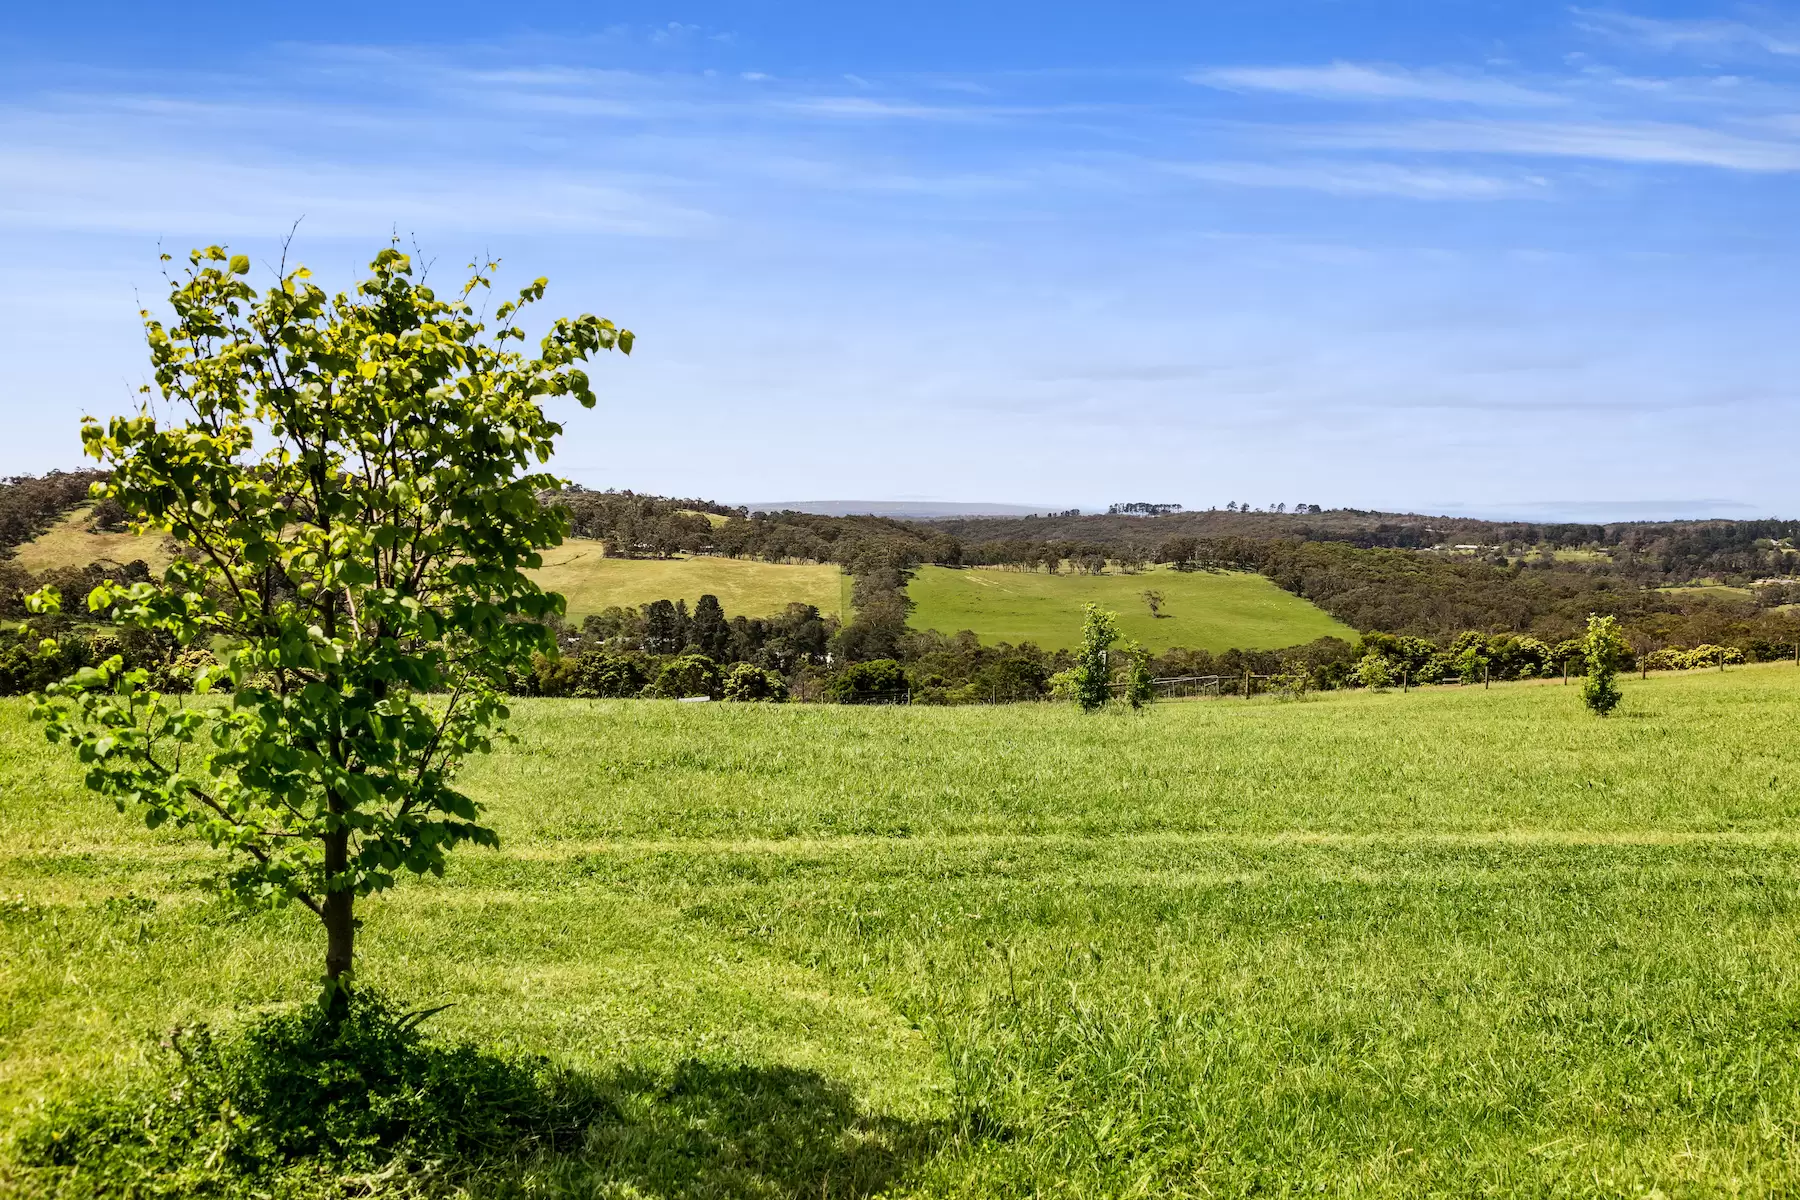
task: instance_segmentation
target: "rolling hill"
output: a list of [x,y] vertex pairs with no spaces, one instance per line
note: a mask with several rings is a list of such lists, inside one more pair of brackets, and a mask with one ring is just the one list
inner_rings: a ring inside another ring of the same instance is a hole
[[[1158,653],[1176,645],[1218,652],[1229,649],[1276,649],[1331,635],[1354,641],[1357,632],[1304,600],[1278,588],[1265,576],[1240,572],[1179,572],[1163,567],[1133,575],[1068,575],[993,568],[920,567],[907,592],[915,607],[909,624],[950,634],[968,628],[989,643],[1030,641],[1046,649],[1074,647],[1079,641],[1085,603],[1092,602],[1120,613],[1120,631]],[[1143,593],[1154,590],[1162,595],[1161,616],[1153,618]]]
[[572,622],[611,606],[637,606],[659,599],[686,600],[691,607],[703,593],[716,595],[728,616],[765,616],[780,612],[790,602],[813,604],[824,614],[837,615],[848,609],[849,578],[834,564],[789,564],[707,556],[637,559],[606,558],[601,541],[571,539],[545,553],[545,566],[532,574],[539,584],[566,596]]

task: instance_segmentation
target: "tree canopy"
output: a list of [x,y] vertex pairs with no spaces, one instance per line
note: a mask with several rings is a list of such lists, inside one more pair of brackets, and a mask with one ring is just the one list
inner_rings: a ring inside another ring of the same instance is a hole
[[[453,785],[465,756],[486,749],[508,715],[501,695],[508,674],[553,645],[543,622],[563,607],[526,574],[567,532],[566,514],[536,498],[557,481],[540,471],[563,428],[543,410],[553,396],[592,406],[596,396],[580,363],[600,350],[630,351],[633,335],[596,316],[554,320],[533,355],[518,317],[546,291],[540,278],[494,309],[491,329],[476,310],[494,263],[475,268],[458,292],[440,299],[397,248],[382,249],[353,290],[327,296],[302,266],[259,291],[248,282],[249,260],[214,247],[194,252],[170,285],[171,323],[144,313],[157,394],[138,414],[83,424],[85,451],[111,471],[93,494],[118,504],[138,529],[167,531],[187,550],[157,578],[99,584],[85,607],[117,625],[220,650],[219,662],[199,668],[194,690],[223,689],[222,704],[188,704],[115,655],[49,688],[36,707],[52,740],[74,744],[93,789],[144,811],[148,823],[189,825],[243,859],[234,881],[242,892],[272,904],[299,901],[327,927],[326,978],[340,984],[353,966],[356,898],[390,887],[402,873],[443,872],[446,851],[459,843],[496,844],[475,802]],[[32,598],[40,612],[61,601],[49,590]]]

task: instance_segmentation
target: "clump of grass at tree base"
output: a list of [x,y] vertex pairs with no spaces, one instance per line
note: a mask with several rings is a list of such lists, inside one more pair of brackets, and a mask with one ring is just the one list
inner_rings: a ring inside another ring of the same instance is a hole
[[419,1033],[423,1013],[406,1013],[375,990],[356,989],[338,1014],[316,1003],[250,1021],[219,1033],[204,1024],[170,1033],[163,1069],[123,1091],[89,1091],[50,1105],[34,1117],[17,1139],[21,1161],[58,1185],[59,1192],[177,1197],[204,1194],[302,1194],[356,1175],[450,1183],[501,1160],[518,1161],[569,1147],[606,1108],[605,1101],[572,1074],[541,1058],[496,1056],[467,1045],[434,1046]]
[[249,1020],[217,1033],[205,1025],[171,1033],[160,1070],[121,1089],[90,1088],[42,1107],[13,1139],[11,1175],[0,1163],[0,1193],[71,1200],[93,1197],[331,1200],[346,1196],[799,1195],[825,1180],[837,1196],[864,1197],[881,1190],[946,1139],[946,1126],[868,1114],[847,1089],[808,1070],[686,1061],[667,1071],[624,1070],[594,1077],[527,1053],[498,1054],[420,1036],[421,1013],[407,1013],[373,989],[358,987],[336,1011],[316,1003]]

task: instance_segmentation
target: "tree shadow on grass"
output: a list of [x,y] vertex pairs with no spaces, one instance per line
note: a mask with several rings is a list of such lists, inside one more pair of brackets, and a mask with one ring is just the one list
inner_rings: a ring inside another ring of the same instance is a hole
[[479,1172],[465,1184],[473,1196],[615,1194],[622,1184],[645,1196],[679,1198],[807,1196],[870,1197],[898,1181],[932,1154],[946,1132],[940,1123],[910,1121],[866,1111],[845,1086],[814,1071],[782,1066],[712,1063],[690,1059],[666,1072],[629,1071],[583,1080],[598,1102],[580,1136],[530,1159]]
[[203,1026],[171,1033],[161,1068],[124,1088],[94,1086],[44,1108],[0,1158],[0,1192],[18,1170],[29,1178],[26,1195],[158,1197],[461,1195],[478,1197],[625,1196],[678,1198],[871,1197],[920,1164],[941,1144],[946,1126],[871,1113],[843,1085],[809,1069],[689,1060],[663,1071],[627,1067],[604,1075],[572,1070],[540,1057],[498,1055],[475,1046],[428,1041],[417,1029],[428,1013],[406,1013],[377,994],[359,991],[339,1016],[314,1007],[264,1015],[218,1033]]

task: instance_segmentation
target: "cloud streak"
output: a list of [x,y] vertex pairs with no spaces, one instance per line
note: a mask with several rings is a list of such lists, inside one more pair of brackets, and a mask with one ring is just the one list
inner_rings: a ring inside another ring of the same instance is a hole
[[1386,163],[1316,161],[1292,163],[1225,161],[1171,165],[1170,171],[1189,178],[1233,186],[1308,190],[1343,196],[1374,196],[1424,200],[1493,200],[1548,196],[1549,182],[1541,176],[1502,175],[1463,170],[1426,168]]
[[1683,20],[1649,18],[1612,10],[1577,9],[1573,10],[1580,28],[1615,41],[1663,52],[1681,52],[1713,55],[1753,52],[1781,57],[1800,56],[1800,31],[1777,32],[1739,21],[1713,19]]
[[1629,164],[1704,167],[1759,173],[1800,171],[1800,142],[1754,137],[1698,126],[1666,122],[1528,122],[1491,119],[1437,120],[1379,125],[1344,126],[1301,134],[1299,139],[1313,145],[1347,149],[1585,159]]
[[1567,102],[1562,96],[1487,77],[1436,70],[1409,70],[1339,61],[1325,66],[1256,66],[1222,67],[1196,71],[1185,76],[1190,82],[1217,89],[1273,93],[1325,100],[1367,102],[1409,101],[1476,105],[1487,107],[1555,107]]

